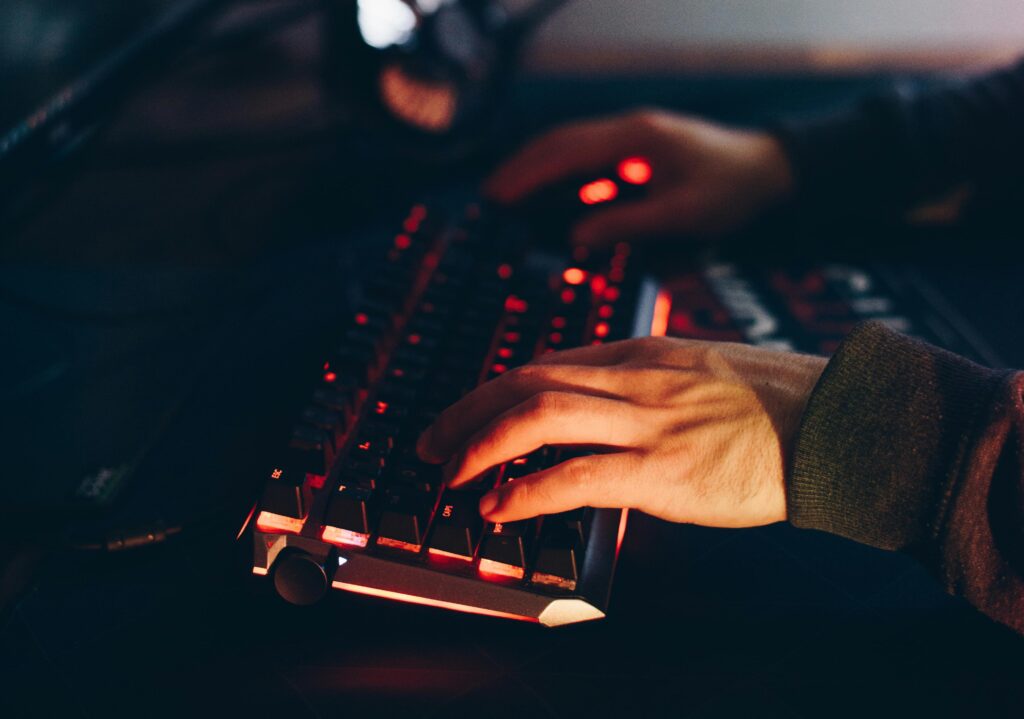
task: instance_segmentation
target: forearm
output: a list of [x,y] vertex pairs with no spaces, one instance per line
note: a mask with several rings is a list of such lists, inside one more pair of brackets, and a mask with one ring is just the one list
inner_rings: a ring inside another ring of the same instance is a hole
[[857,105],[826,116],[781,123],[776,131],[791,161],[796,182],[796,203],[800,209],[824,216],[839,214],[891,214],[935,198],[961,183],[997,181],[1020,173],[1024,156],[1024,61],[1012,67],[930,91],[899,91],[871,97]]
[[1022,442],[1024,431],[1024,374],[989,370],[946,352],[896,334],[877,324],[862,325],[841,347],[812,394],[797,439],[787,485],[787,503],[790,521],[797,526],[824,530],[881,548],[911,552],[929,566],[950,592],[961,595],[994,618],[1024,634],[1024,468]]

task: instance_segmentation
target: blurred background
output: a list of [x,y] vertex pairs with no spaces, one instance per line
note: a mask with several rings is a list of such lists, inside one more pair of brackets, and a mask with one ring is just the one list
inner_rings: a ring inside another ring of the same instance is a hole
[[947,68],[967,65],[986,66],[1010,59],[1024,49],[1024,4],[1018,0],[738,0],[577,0],[571,2],[541,30],[528,56],[530,68],[540,71],[587,69],[610,71],[759,71],[921,69]]

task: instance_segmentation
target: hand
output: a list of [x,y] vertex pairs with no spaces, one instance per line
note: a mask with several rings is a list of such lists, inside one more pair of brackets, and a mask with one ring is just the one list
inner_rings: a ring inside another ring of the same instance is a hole
[[639,111],[624,115],[566,125],[535,139],[502,164],[484,184],[484,193],[500,203],[511,204],[552,183],[571,177],[598,172],[630,156],[648,157],[654,170],[646,199],[595,211],[574,227],[572,242],[587,246],[606,246],[617,241],[671,234],[710,238],[738,229],[768,207],[782,201],[792,192],[793,180],[790,164],[779,142],[771,134],[729,128],[692,118],[659,111]]
[[479,387],[441,414],[420,439],[417,450],[425,461],[448,462],[444,473],[453,488],[474,480],[488,469],[547,445],[582,445],[601,449],[602,453],[571,459],[551,468],[507,483],[482,497],[480,512],[490,521],[508,521],[569,510],[580,506],[636,508],[667,520],[723,527],[757,526],[786,519],[784,471],[798,424],[810,393],[827,362],[824,358],[765,350],[744,345],[659,338],[644,338],[550,354]]

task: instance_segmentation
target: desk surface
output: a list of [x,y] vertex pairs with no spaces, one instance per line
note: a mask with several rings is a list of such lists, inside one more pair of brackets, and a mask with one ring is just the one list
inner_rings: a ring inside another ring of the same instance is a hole
[[[0,702],[38,715],[196,714],[310,716],[540,716],[611,715],[720,717],[743,716],[1018,716],[1024,701],[1024,642],[942,593],[911,559],[784,526],[738,531],[672,525],[634,514],[628,531],[608,620],[553,630],[339,595],[312,608],[293,608],[269,595],[268,585],[246,575],[248,546],[234,543],[227,523],[147,552],[99,561],[53,554],[41,561],[40,581],[5,614],[0,636]],[[521,86],[509,122],[524,131],[557,117],[590,113],[640,102],[656,102],[733,119],[833,103],[874,80],[789,80],[573,83],[551,96],[551,84]],[[233,471],[230,451],[251,441],[240,398],[253,393],[251,384],[223,393],[200,393],[149,462],[152,487],[135,492],[121,512],[188,507],[198,487],[220,487]],[[1024,350],[1005,330],[1024,300],[1011,269],[936,269],[939,276],[1008,362],[1024,366]],[[280,329],[316,323],[310,307],[295,315],[286,304],[248,319],[261,329],[246,340],[257,343]],[[288,277],[301,288],[322,269],[321,246],[299,242]],[[271,266],[278,250],[259,250]],[[246,494],[237,488],[217,491],[218,496]]]

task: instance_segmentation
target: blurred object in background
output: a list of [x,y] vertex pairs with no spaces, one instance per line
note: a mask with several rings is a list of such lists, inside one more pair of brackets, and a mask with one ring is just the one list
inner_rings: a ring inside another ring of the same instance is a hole
[[1017,0],[857,0],[647,0],[573,0],[540,29],[528,47],[526,71],[545,73],[608,73],[640,75],[654,73],[698,72],[703,73],[791,73],[795,72],[864,73],[875,71],[915,71],[989,67],[1007,62],[1024,51],[1024,4]]
[[514,70],[523,41],[549,13],[564,4],[564,0],[506,3],[495,0],[353,0],[327,2],[328,51],[324,75],[341,100],[359,109],[363,123],[383,133],[387,147],[428,160],[445,160],[465,154],[483,140]]

